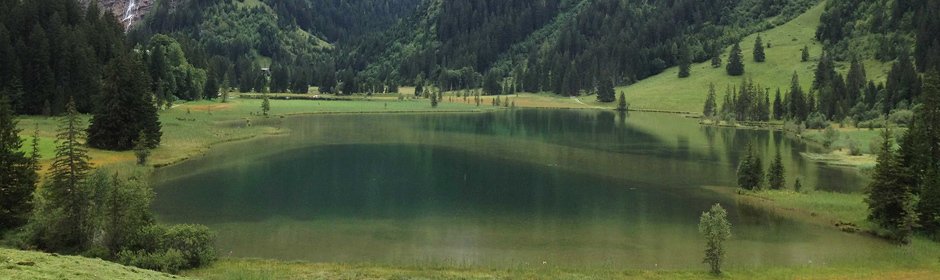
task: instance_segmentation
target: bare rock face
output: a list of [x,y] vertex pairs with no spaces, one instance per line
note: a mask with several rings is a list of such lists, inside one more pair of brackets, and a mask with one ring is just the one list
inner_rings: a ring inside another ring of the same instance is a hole
[[[126,29],[130,29],[135,24],[141,21],[145,15],[149,12],[157,0],[97,0],[98,3],[104,11],[109,11],[115,15],[119,20],[120,22],[124,24]],[[82,3],[86,5],[92,2],[92,0],[81,0]]]

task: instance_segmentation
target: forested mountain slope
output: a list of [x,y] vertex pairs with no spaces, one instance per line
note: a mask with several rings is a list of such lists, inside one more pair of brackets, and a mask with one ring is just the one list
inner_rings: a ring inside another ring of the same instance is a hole
[[[677,63],[679,49],[688,49],[693,61],[702,61],[746,35],[783,23],[801,13],[816,1],[740,0],[670,1],[569,0],[565,1],[435,1],[426,2],[416,14],[391,31],[392,35],[354,47],[352,53],[366,57],[348,60],[355,62],[341,66],[370,75],[387,72],[407,83],[414,83],[419,76],[432,80],[448,89],[480,84],[473,74],[491,73],[499,78],[510,77],[511,89],[530,91],[549,91],[572,95],[608,78],[618,83],[628,83],[654,75]],[[368,61],[364,68],[359,61]]]
[[[364,34],[380,31],[396,23],[401,16],[411,14],[419,0],[369,0],[365,1],[317,0],[190,0],[177,4],[170,0],[163,0],[158,2],[142,24],[130,32],[130,41],[143,43],[155,34],[167,34],[179,40],[191,61],[198,67],[207,67],[220,83],[227,80],[230,85],[245,91],[262,91],[266,87],[259,84],[258,69],[268,67],[277,77],[271,86],[272,91],[306,91],[307,85],[335,84],[332,49],[332,44],[354,39]],[[329,91],[333,85],[327,85]]]

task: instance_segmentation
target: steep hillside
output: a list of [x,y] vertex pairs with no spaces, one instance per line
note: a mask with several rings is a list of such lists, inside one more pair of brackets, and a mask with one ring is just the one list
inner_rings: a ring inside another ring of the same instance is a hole
[[[678,67],[672,67],[657,75],[628,86],[617,88],[618,92],[623,90],[634,109],[657,109],[692,112],[701,112],[710,84],[714,84],[720,96],[724,94],[726,88],[738,86],[746,79],[750,79],[764,88],[770,88],[772,93],[779,89],[785,93],[789,89],[793,73],[799,75],[801,86],[807,90],[813,82],[814,72],[824,46],[815,40],[815,32],[825,9],[825,3],[820,3],[788,23],[760,33],[764,42],[769,44],[773,47],[765,49],[767,60],[761,63],[754,62],[751,56],[757,34],[753,34],[744,38],[741,43],[742,51],[744,55],[745,75],[736,77],[727,75],[725,67],[712,68],[710,61],[692,65],[690,78],[678,78]],[[875,60],[868,60],[866,64],[869,78],[878,81],[884,81],[887,71],[887,65]],[[811,58],[806,62],[801,62],[801,50],[808,46]],[[727,48],[721,55],[722,59],[727,59],[729,50]],[[846,66],[842,65],[843,72]]]
[[178,39],[195,65],[208,67],[219,82],[226,81],[244,91],[263,90],[254,76],[246,74],[270,67],[275,76],[273,91],[288,91],[288,83],[293,92],[305,92],[308,85],[323,85],[323,91],[332,91],[335,78],[333,44],[355,39],[365,34],[382,31],[395,24],[401,16],[411,14],[420,0],[317,1],[313,0],[186,0],[178,3],[173,0],[160,0],[142,23],[134,28],[129,35],[132,42],[145,43],[155,34],[167,34]]
[[[87,5],[91,3],[97,3],[103,10],[108,11],[116,15],[121,22],[128,30],[140,22],[151,10],[158,0],[79,0],[83,5]],[[174,3],[181,1],[179,0],[173,0]]]

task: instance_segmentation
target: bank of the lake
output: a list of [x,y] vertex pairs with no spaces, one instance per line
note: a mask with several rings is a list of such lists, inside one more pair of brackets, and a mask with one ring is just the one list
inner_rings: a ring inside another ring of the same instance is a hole
[[[721,277],[715,277],[704,270],[647,270],[561,269],[548,264],[537,264],[528,268],[508,269],[495,269],[456,267],[391,266],[385,265],[321,263],[294,262],[254,259],[223,259],[208,267],[184,272],[183,276],[209,280],[244,279],[248,280],[301,279],[495,279],[746,279],[883,279],[928,280],[935,279],[940,270],[940,266],[921,260],[894,263],[882,260],[872,261],[861,261],[856,264],[824,267],[808,267],[742,268],[731,267],[725,270]],[[914,247],[921,241],[916,241]]]
[[[149,163],[154,166],[167,166],[203,154],[216,144],[287,133],[279,125],[283,118],[296,115],[323,114],[421,113],[470,112],[490,110],[495,108],[470,106],[461,104],[441,104],[434,109],[426,99],[415,99],[397,100],[397,95],[371,97],[359,96],[349,100],[337,101],[290,100],[271,100],[271,114],[267,117],[261,115],[261,99],[242,99],[235,96],[225,104],[216,100],[181,103],[160,112],[163,136],[161,145],[152,152]],[[59,119],[54,117],[32,116],[20,116],[18,127],[23,131],[21,136],[29,143],[36,127],[40,138],[40,152],[43,164],[48,165],[54,154],[54,141]],[[135,160],[132,151],[118,152],[95,149],[90,149],[91,162],[97,167],[119,164],[130,163]],[[82,116],[87,124],[90,116]],[[32,149],[28,145],[24,145],[23,150]]]

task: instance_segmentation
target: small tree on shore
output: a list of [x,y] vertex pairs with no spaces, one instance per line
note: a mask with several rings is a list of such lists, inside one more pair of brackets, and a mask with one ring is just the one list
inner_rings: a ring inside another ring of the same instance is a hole
[[706,117],[714,117],[717,113],[717,109],[716,90],[713,83],[709,85],[709,91],[705,103],[703,110],[703,115]]
[[270,101],[268,96],[267,94],[263,94],[263,98],[261,106],[263,116],[267,117],[271,109],[270,105]]
[[717,275],[721,274],[721,268],[725,255],[724,242],[731,237],[731,225],[727,218],[727,212],[720,204],[716,204],[708,211],[703,213],[700,218],[699,231],[705,238],[706,242],[705,255],[703,262],[708,265],[712,274]]
[[776,155],[768,170],[768,175],[769,187],[774,190],[780,190],[784,188],[785,184],[785,179],[784,174],[785,172],[783,164],[781,155],[779,151],[777,151]]
[[143,166],[147,164],[150,153],[150,149],[147,145],[147,139],[145,133],[141,132],[139,137],[135,142],[134,152],[137,159],[137,164]]
[[834,143],[838,138],[839,134],[840,133],[836,130],[830,125],[828,125],[825,129],[823,133],[823,146],[828,149],[831,148]]
[[618,101],[617,111],[624,112],[628,111],[629,110],[629,106],[626,100],[625,94],[624,92],[620,92],[619,96]]
[[738,182],[738,187],[747,190],[759,190],[764,177],[761,159],[755,155],[751,147],[748,147],[745,157],[741,162],[737,170]]

